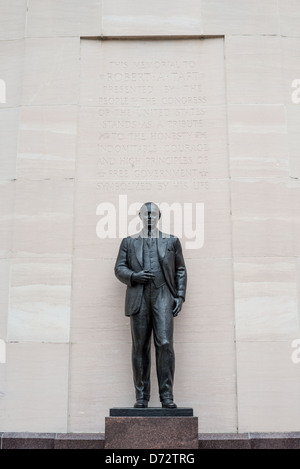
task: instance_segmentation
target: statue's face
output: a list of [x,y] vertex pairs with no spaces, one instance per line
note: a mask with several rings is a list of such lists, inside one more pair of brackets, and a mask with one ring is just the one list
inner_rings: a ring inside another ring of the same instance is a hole
[[152,230],[156,228],[160,217],[160,213],[158,208],[155,204],[151,203],[145,205],[143,205],[140,211],[140,217],[143,223],[144,229],[149,230],[147,231]]

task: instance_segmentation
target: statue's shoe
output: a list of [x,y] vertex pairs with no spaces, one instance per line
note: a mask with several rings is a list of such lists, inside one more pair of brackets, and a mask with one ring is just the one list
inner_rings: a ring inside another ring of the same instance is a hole
[[177,405],[172,401],[174,400],[168,399],[164,399],[166,400],[162,400],[162,408],[168,408],[172,409],[177,408]]
[[139,399],[138,399],[134,405],[134,408],[147,408],[148,406],[148,402],[147,400]]

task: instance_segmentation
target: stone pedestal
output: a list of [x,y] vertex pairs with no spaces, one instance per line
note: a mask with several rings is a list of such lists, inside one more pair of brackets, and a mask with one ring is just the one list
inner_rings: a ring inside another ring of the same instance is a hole
[[105,422],[105,449],[198,449],[198,418],[193,416],[193,410],[189,408],[168,409],[154,408],[143,409],[123,408],[115,408],[110,410],[110,417],[106,417]]

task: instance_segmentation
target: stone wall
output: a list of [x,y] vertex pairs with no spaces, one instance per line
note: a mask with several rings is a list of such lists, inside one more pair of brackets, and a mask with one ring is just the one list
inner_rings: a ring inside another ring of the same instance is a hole
[[[300,383],[299,340],[300,258],[300,174],[299,137],[300,111],[295,80],[300,79],[300,5],[294,0],[192,0],[180,1],[110,0],[2,0],[0,6],[0,307],[0,432],[104,432],[104,419],[110,407],[132,405],[134,397],[131,373],[129,320],[123,314],[125,288],[114,277],[113,268],[121,237],[119,222],[116,236],[103,240],[96,231],[100,217],[99,203],[112,203],[121,214],[123,209],[148,200],[204,207],[204,244],[191,250],[186,232],[181,234],[189,277],[187,301],[175,324],[176,359],[175,400],[179,406],[192,406],[199,419],[199,433],[290,432],[299,430],[300,413],[299,392]],[[159,405],[154,369],[151,405]]]

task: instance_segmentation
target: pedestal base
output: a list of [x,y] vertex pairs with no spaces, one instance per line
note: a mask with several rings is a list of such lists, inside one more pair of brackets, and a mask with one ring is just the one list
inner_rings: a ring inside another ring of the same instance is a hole
[[[192,409],[164,409],[158,408],[140,409],[124,408],[119,410],[122,416],[116,416],[106,417],[105,422],[105,449],[198,449],[198,418],[191,416],[181,416],[186,413],[193,415]],[[110,409],[110,415],[118,413],[116,409]],[[127,415],[131,413],[135,416]],[[127,413],[126,417],[123,413]],[[161,416],[156,416],[160,413]]]
[[191,408],[181,407],[172,409],[168,408],[156,407],[141,408],[125,407],[117,407],[115,408],[111,408],[109,415],[111,417],[142,417],[140,416],[147,417],[193,417],[193,409]]

